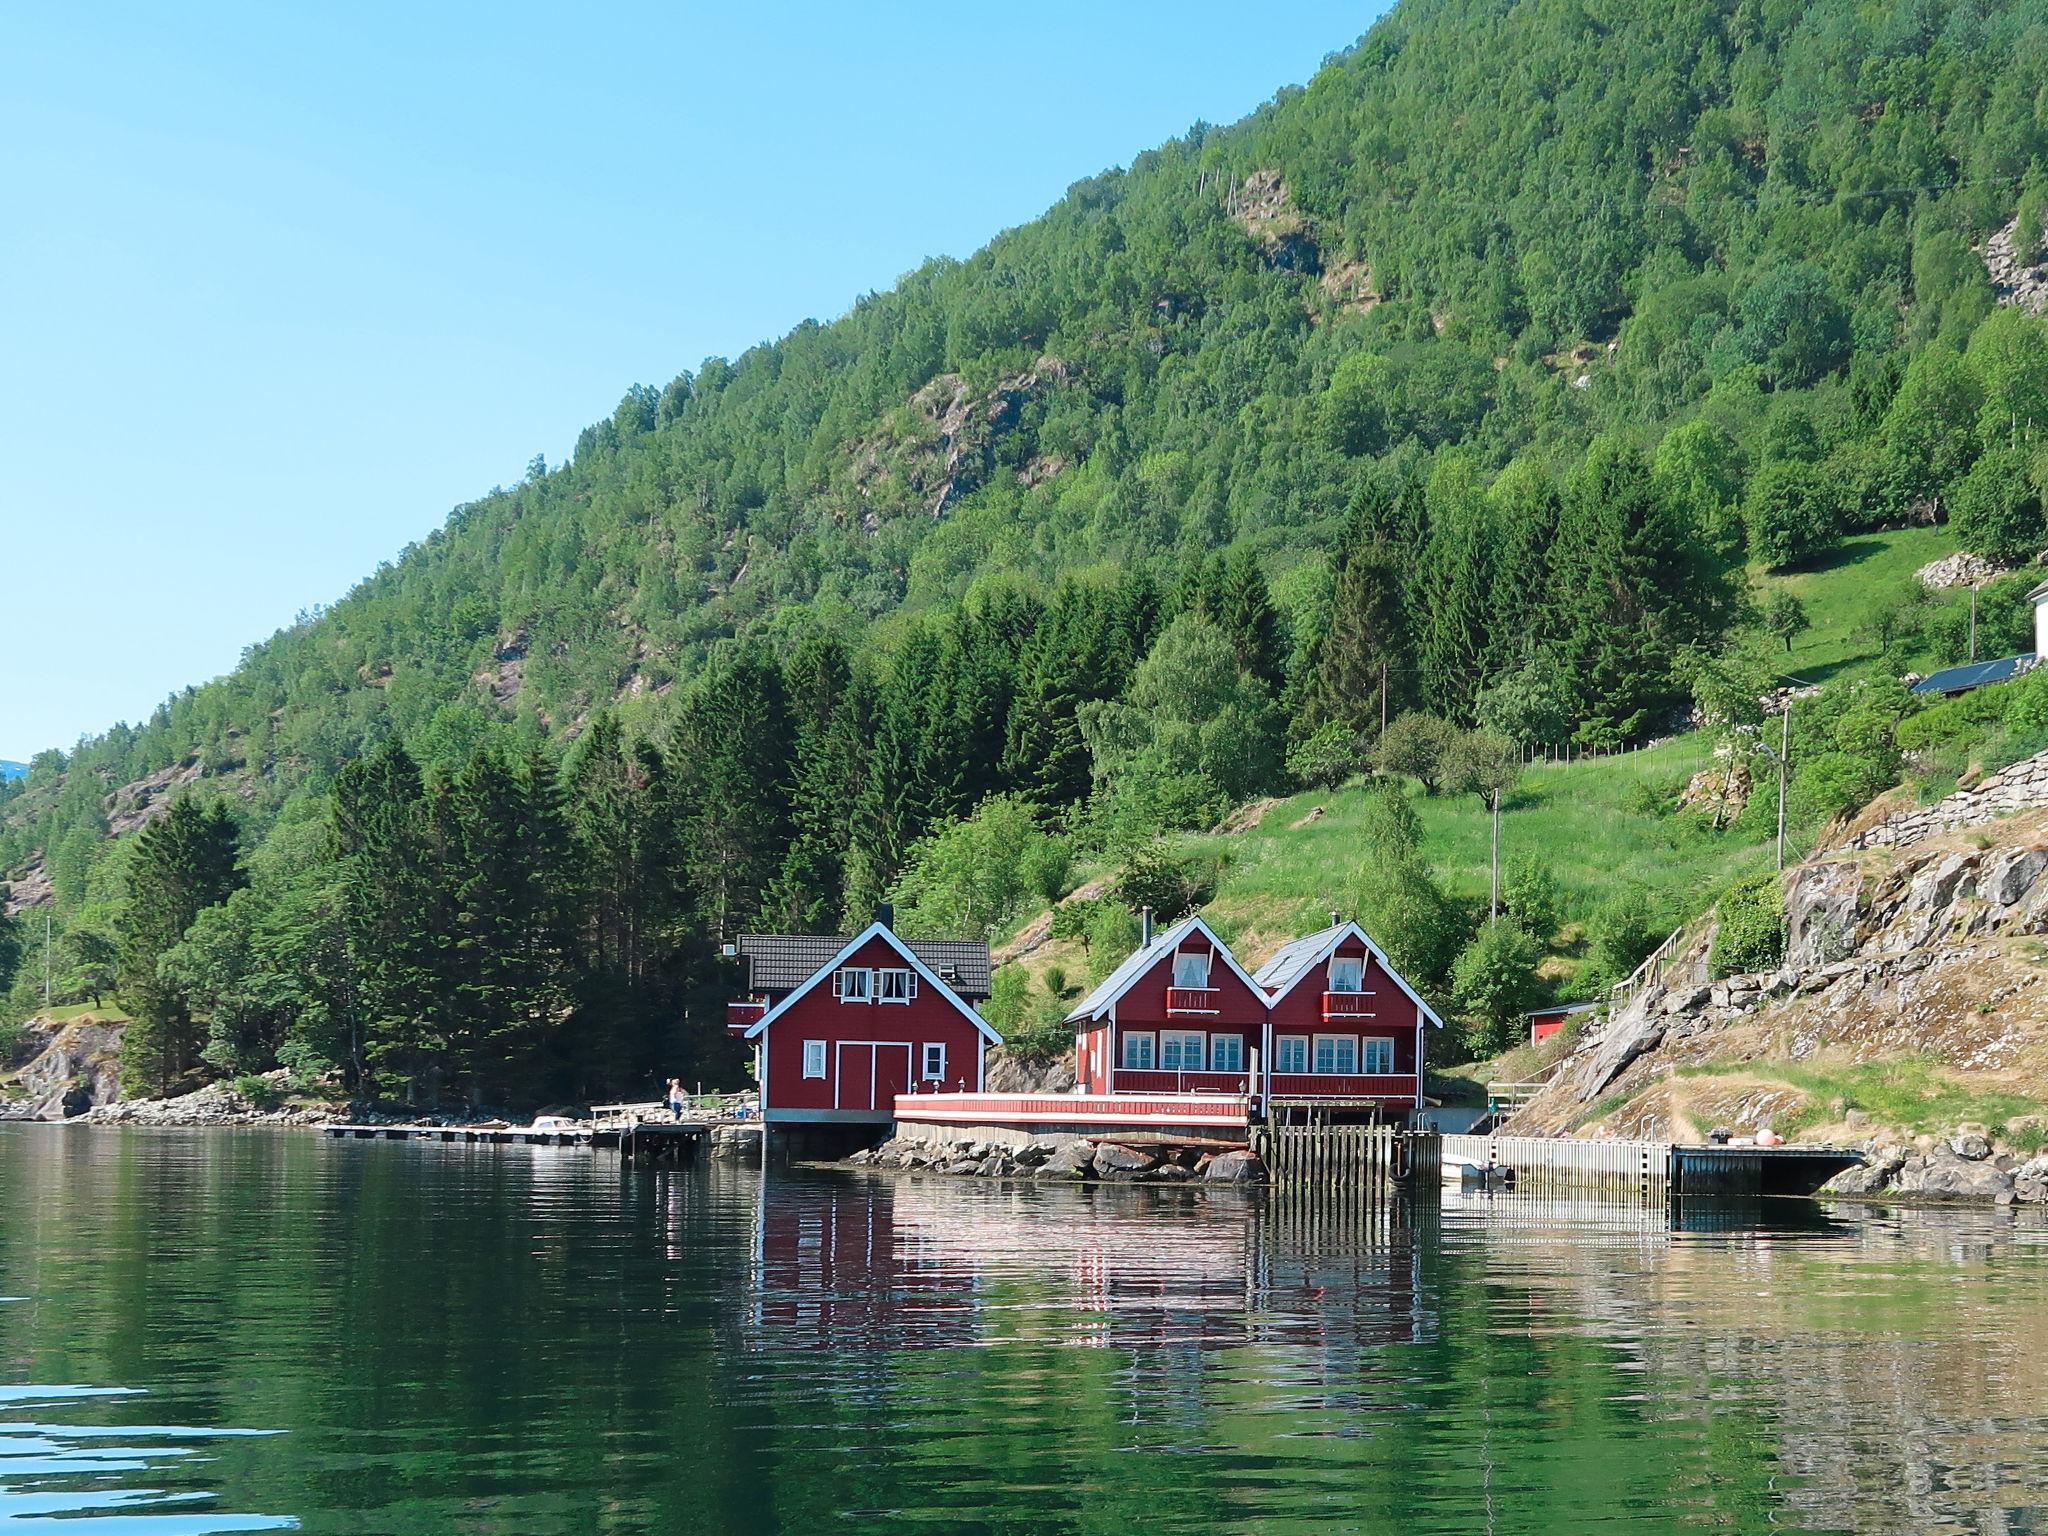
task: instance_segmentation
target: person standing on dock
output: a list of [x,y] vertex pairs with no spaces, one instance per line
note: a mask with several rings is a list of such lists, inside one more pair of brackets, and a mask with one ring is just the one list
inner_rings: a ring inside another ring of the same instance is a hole
[[685,1094],[680,1079],[671,1077],[667,1082],[666,1098],[672,1121],[677,1122],[681,1121],[685,1104]]

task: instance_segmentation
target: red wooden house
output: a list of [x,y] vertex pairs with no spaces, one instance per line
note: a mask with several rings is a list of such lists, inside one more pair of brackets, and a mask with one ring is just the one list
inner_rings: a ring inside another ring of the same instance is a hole
[[769,1124],[884,1124],[892,1120],[895,1095],[919,1092],[972,1092],[981,1088],[985,1049],[1002,1041],[971,1004],[989,995],[990,958],[985,942],[903,940],[892,931],[886,915],[852,938],[785,935],[742,935],[736,950],[748,967],[751,999],[728,1005],[728,1029],[754,1043],[763,1119]]
[[1189,917],[1154,936],[1148,931],[1139,947],[1066,1017],[1077,1033],[1077,1076],[1081,1092],[1089,1094],[1166,1094],[1199,1092],[1254,1095],[1266,1017],[1266,997],[1224,944],[1199,917]]
[[1356,922],[1336,921],[1331,927],[1283,946],[1255,976],[1268,1000],[1269,1021],[1264,1096],[1268,1108],[1307,1103],[1385,1112],[1418,1109],[1423,1097],[1424,1027],[1442,1023]]

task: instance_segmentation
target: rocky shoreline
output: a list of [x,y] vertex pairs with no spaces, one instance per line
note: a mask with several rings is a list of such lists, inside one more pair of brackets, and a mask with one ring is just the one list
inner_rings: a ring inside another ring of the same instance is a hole
[[2048,1152],[2027,1158],[1996,1150],[1987,1136],[1971,1130],[1932,1145],[1874,1142],[1863,1147],[1868,1160],[1863,1166],[1844,1171],[1823,1188],[1822,1194],[1912,1203],[1964,1203],[1997,1205],[2048,1205]]
[[983,1141],[946,1141],[900,1136],[843,1159],[843,1166],[1002,1179],[1159,1183],[1200,1182],[1223,1185],[1247,1185],[1265,1182],[1266,1170],[1257,1156],[1246,1150],[1200,1150],[1183,1147],[1152,1147],[1114,1140],[1065,1135],[1036,1137],[1016,1146]]

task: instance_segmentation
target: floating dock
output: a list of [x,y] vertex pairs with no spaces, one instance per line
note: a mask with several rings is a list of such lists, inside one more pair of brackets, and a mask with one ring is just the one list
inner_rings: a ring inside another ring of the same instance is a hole
[[342,1123],[321,1127],[330,1140],[420,1141],[446,1143],[583,1147],[618,1151],[628,1162],[691,1162],[714,1129],[732,1125],[760,1132],[760,1122],[704,1120],[594,1122],[520,1126]]

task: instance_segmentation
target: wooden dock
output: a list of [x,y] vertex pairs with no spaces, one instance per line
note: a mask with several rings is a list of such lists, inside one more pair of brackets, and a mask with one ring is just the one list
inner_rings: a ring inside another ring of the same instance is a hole
[[725,1125],[746,1126],[759,1133],[760,1123],[710,1117],[679,1120],[597,1120],[525,1126],[343,1123],[321,1127],[328,1139],[435,1142],[439,1143],[579,1147],[617,1151],[627,1163],[676,1165],[692,1162],[713,1131]]
[[1303,1123],[1272,1123],[1255,1129],[1251,1140],[1275,1187],[1298,1185],[1337,1188],[1385,1189],[1413,1182],[1425,1186],[1433,1196],[1440,1177],[1438,1161],[1441,1139],[1433,1133],[1417,1133],[1387,1125],[1345,1125],[1313,1119]]

